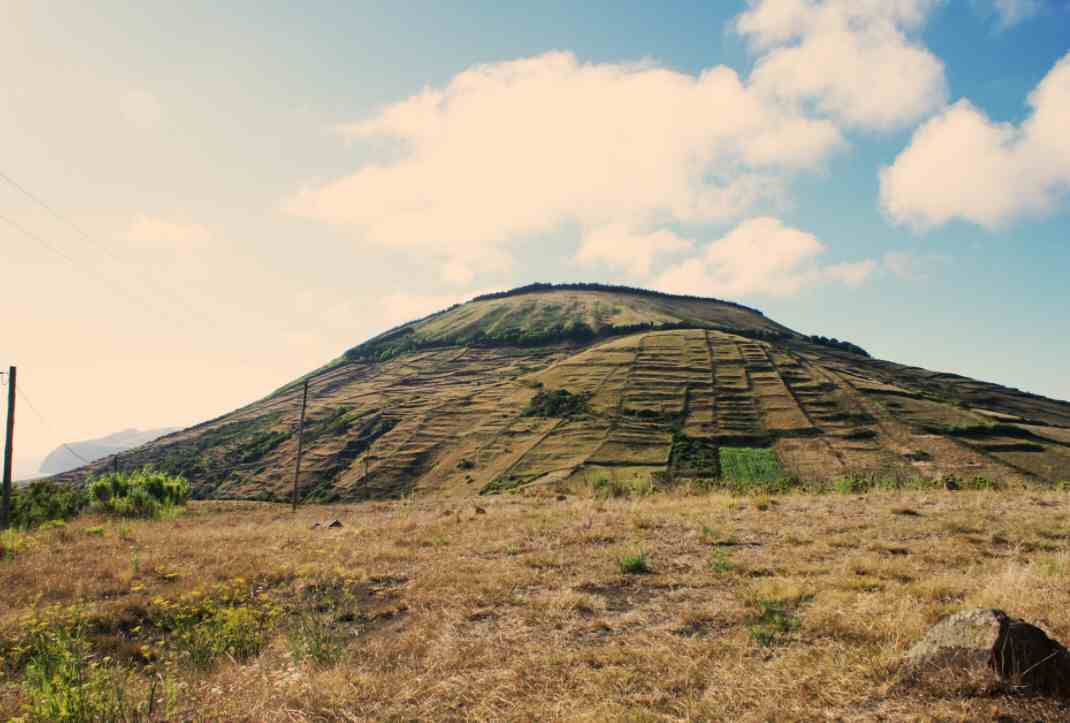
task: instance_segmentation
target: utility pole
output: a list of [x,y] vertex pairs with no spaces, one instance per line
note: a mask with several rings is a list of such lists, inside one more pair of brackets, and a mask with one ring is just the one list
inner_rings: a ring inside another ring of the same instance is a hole
[[292,504],[292,511],[296,512],[298,500],[298,490],[300,469],[303,447],[303,431],[305,414],[307,402],[309,381],[306,379],[303,386],[303,392],[299,424],[298,429],[298,443],[294,478],[294,482]]
[[3,480],[2,503],[0,507],[0,529],[7,529],[10,523],[13,445],[16,386],[16,367],[11,365],[8,375],[8,399],[5,450],[3,466]]
[[117,475],[119,470],[119,455],[115,454],[113,457],[113,462],[112,469],[113,475]]

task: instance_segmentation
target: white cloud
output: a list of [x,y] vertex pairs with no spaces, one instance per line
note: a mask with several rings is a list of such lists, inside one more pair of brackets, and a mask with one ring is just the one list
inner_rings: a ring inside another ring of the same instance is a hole
[[133,90],[121,95],[119,102],[119,109],[121,114],[133,125],[142,130],[147,130],[157,125],[161,119],[163,114],[162,106],[154,95],[142,90]]
[[601,262],[613,267],[623,269],[636,276],[647,276],[657,255],[689,250],[693,245],[693,241],[681,237],[671,231],[664,229],[646,233],[638,232],[622,224],[609,224],[587,231],[583,236],[576,258],[581,263],[591,265]]
[[392,138],[402,141],[403,155],[395,161],[366,165],[347,177],[301,191],[283,204],[288,213],[353,229],[366,242],[421,252],[442,263],[443,277],[467,284],[475,273],[507,267],[510,244],[575,223],[590,240],[583,258],[605,258],[597,239],[610,224],[646,244],[636,268],[666,242],[655,230],[671,222],[701,223],[736,219],[763,199],[781,197],[786,173],[819,165],[843,141],[836,126],[827,120],[810,119],[772,99],[752,92],[731,69],[721,66],[693,76],[648,63],[628,64],[582,64],[570,53],[551,53],[531,58],[475,67],[456,75],[444,88],[432,89],[385,108],[368,120],[341,127],[349,140]]
[[748,38],[754,49],[764,52],[749,79],[755,90],[790,102],[811,103],[818,112],[834,116],[855,127],[885,130],[905,126],[938,109],[946,102],[947,90],[942,61],[909,35],[922,26],[936,0],[755,0],[736,20],[736,31]]
[[1039,12],[1041,4],[1038,0],[994,0],[994,5],[1001,27],[1007,28],[1025,20]]
[[925,230],[958,218],[992,229],[1019,218],[1049,213],[1063,200],[1070,185],[1070,90],[1070,53],[1054,66],[1027,99],[1034,113],[1019,126],[994,122],[967,100],[959,101],[919,128],[891,166],[881,169],[881,200],[884,211],[896,222]]
[[654,280],[654,287],[668,292],[733,297],[750,294],[785,296],[793,294],[806,287],[825,282],[838,282],[853,286],[863,283],[877,267],[877,262],[870,260],[822,266],[816,261],[826,250],[826,246],[812,234],[786,226],[777,218],[761,217],[742,222],[723,237],[710,243],[702,254],[671,267]]
[[136,216],[130,223],[122,235],[125,240],[147,247],[203,247],[213,240],[213,233],[205,226],[194,223],[175,222],[159,217],[140,214]]

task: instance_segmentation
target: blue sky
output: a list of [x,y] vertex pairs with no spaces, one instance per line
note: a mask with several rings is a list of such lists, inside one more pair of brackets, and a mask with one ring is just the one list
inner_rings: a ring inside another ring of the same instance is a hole
[[0,215],[38,238],[0,222],[0,257],[15,318],[0,363],[16,363],[37,410],[19,414],[20,470],[59,443],[127,428],[191,424],[248,402],[386,327],[482,292],[536,281],[597,280],[719,296],[752,304],[794,329],[852,340],[881,357],[1070,399],[1068,199],[1070,144],[1070,3],[1017,0],[763,1],[748,3],[340,3],[26,4],[10,7],[0,34],[0,136],[7,140],[0,171],[47,203],[77,230],[0,180]]

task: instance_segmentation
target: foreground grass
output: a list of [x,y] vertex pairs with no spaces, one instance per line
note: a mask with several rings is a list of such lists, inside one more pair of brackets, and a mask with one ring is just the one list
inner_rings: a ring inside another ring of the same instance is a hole
[[[57,695],[83,684],[98,719],[173,720],[637,720],[990,719],[999,714],[1051,720],[1070,715],[1042,701],[921,692],[898,686],[898,660],[935,620],[965,607],[994,606],[1037,623],[1055,637],[1070,642],[1070,497],[1066,493],[1018,491],[882,491],[862,496],[655,495],[640,499],[482,498],[478,514],[471,503],[418,501],[306,508],[293,515],[283,506],[249,503],[194,503],[176,520],[119,522],[93,514],[4,541],[17,551],[0,560],[0,717],[56,718]],[[312,524],[339,518],[341,529],[312,528]]]

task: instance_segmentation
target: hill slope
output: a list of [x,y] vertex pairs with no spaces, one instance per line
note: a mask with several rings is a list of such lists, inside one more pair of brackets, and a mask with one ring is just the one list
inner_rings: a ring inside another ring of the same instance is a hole
[[[559,287],[541,285],[478,299],[390,331],[355,348],[311,376],[300,496],[317,499],[390,498],[415,491],[453,495],[546,485],[554,489],[594,485],[666,483],[683,479],[717,480],[758,464],[759,474],[808,480],[984,477],[996,480],[1050,482],[1070,477],[1070,404],[995,385],[878,360],[797,334],[752,309],[725,302],[592,285]],[[200,497],[286,498],[292,483],[301,385],[294,383],[243,409],[152,443],[126,455],[129,463],[154,463],[189,476]]]

